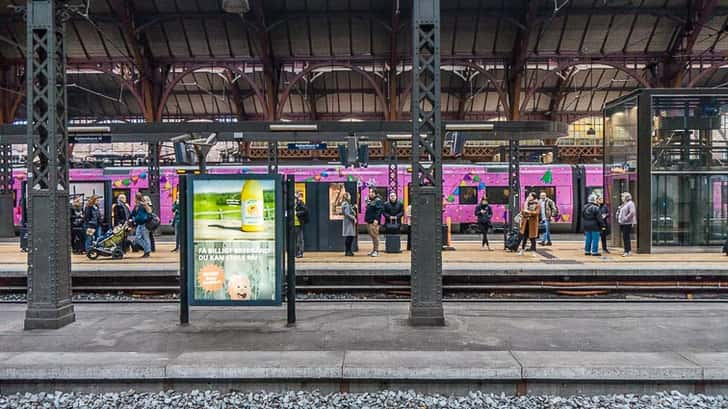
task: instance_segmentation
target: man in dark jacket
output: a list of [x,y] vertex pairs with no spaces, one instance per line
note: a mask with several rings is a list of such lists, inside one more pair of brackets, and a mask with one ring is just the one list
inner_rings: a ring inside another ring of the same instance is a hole
[[588,197],[588,202],[584,207],[582,213],[583,223],[585,234],[585,256],[600,256],[599,250],[600,234],[603,224],[604,223],[600,213],[600,209],[597,203],[597,196],[593,194]]
[[369,192],[369,200],[368,198],[365,214],[365,221],[368,227],[368,232],[372,239],[373,249],[369,254],[371,257],[379,257],[378,247],[379,249],[379,228],[381,221],[381,217],[383,213],[383,205],[381,200],[377,195],[374,189],[370,187]]
[[404,207],[402,203],[397,199],[397,193],[391,192],[389,196],[389,200],[384,204],[383,210],[383,214],[385,218],[385,225],[396,225],[398,230],[404,213]]
[[295,257],[299,258],[303,257],[304,249],[304,239],[303,226],[308,223],[308,210],[303,200],[301,192],[295,192],[295,206],[294,225],[294,229],[296,240],[296,253]]
[[84,217],[83,204],[80,196],[75,196],[71,203],[70,211],[71,233],[71,245],[74,254],[83,254],[85,249],[85,240]]

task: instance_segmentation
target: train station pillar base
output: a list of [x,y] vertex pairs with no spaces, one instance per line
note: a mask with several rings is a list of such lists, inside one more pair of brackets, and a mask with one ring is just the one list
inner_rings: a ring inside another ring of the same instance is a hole
[[24,324],[25,330],[44,329],[58,329],[67,325],[75,321],[75,312],[72,304],[70,302],[59,306],[32,306],[27,309]]
[[13,197],[12,193],[2,193],[0,196],[0,237],[15,237],[14,220],[13,216],[14,214]]
[[418,307],[412,306],[410,310],[409,324],[413,326],[444,326],[445,324],[444,313],[441,305],[437,307],[433,306],[433,307],[422,306]]

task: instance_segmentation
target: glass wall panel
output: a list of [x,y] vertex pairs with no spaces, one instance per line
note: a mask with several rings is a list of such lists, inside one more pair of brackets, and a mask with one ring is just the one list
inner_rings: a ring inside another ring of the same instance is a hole
[[728,176],[722,175],[696,174],[654,174],[652,188],[653,208],[653,217],[652,224],[653,245],[674,245],[693,246],[716,245],[722,244],[728,232]]
[[[625,192],[630,192],[636,201],[637,159],[637,97],[624,101],[620,104],[605,111],[604,124],[604,156],[605,200],[611,209],[616,209],[620,203],[620,193]],[[612,244],[621,247],[620,234],[611,234]],[[612,231],[619,231],[616,217],[611,217]]]

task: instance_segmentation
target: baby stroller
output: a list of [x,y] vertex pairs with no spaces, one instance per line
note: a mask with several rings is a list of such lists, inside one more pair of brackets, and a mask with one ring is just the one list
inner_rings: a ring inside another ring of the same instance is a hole
[[129,229],[129,225],[126,221],[124,224],[114,227],[109,233],[93,243],[86,254],[89,259],[94,260],[100,256],[109,257],[113,259],[122,259],[125,253],[125,247],[127,247],[127,234]]

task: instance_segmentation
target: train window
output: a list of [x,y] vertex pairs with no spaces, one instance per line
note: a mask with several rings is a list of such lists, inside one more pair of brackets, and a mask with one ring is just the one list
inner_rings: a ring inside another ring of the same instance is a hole
[[478,191],[477,187],[473,187],[461,186],[459,189],[459,204],[464,205],[473,205],[478,203]]
[[496,205],[507,205],[510,192],[508,186],[497,186],[493,187],[486,187],[486,190],[485,194],[488,199],[489,204]]
[[548,195],[546,196],[555,202],[557,202],[556,193],[556,187],[552,186],[526,186],[524,189],[526,196],[533,191],[539,199],[541,192],[544,192]]
[[593,194],[594,194],[599,197],[604,197],[604,189],[601,187],[587,187],[586,190],[586,199]]

